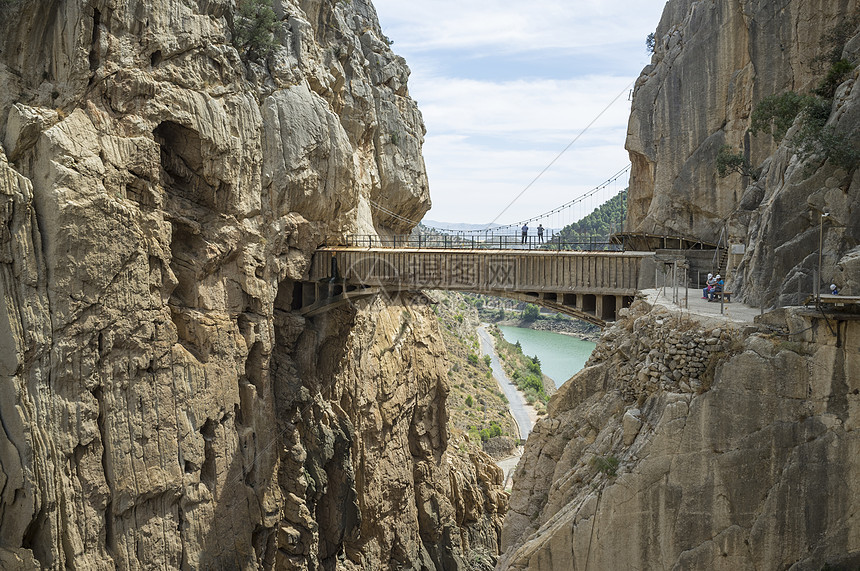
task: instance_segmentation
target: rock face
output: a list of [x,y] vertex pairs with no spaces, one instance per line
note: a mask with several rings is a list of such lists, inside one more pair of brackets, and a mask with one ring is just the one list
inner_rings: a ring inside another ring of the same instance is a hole
[[0,439],[0,566],[5,568],[90,569],[321,569],[386,568],[461,569],[493,565],[507,497],[500,489],[501,475],[485,455],[462,456],[447,453],[445,354],[431,312],[415,299],[375,300],[307,320],[294,311],[293,292],[317,246],[349,232],[382,233],[405,231],[409,225],[374,209],[374,202],[415,221],[430,207],[421,151],[424,124],[405,87],[409,69],[390,51],[369,2],[276,1],[276,50],[263,60],[230,43],[237,17],[231,0],[42,1],[0,2],[0,142]]
[[[860,455],[860,361],[857,356],[860,329],[852,319],[823,320],[798,308],[774,311],[757,328],[706,327],[639,301],[604,333],[586,368],[559,390],[529,439],[515,481],[502,538],[504,552],[498,569],[789,569],[854,568],[860,565]],[[765,97],[791,90],[808,95],[824,77],[812,64],[831,48],[852,65],[833,96],[826,125],[849,146],[860,140],[860,34],[857,2],[668,0],[655,36],[655,55],[636,83],[627,141],[632,162],[627,231],[689,236],[708,241],[745,245],[745,252],[729,260],[728,287],[748,301],[768,307],[796,303],[813,291],[813,272],[818,269],[819,236],[823,236],[821,284],[836,283],[845,293],[860,294],[860,221],[860,168],[841,168],[831,160],[800,156],[790,142],[799,121],[779,144],[767,133],[749,134],[752,110]],[[740,152],[760,173],[757,179],[736,174],[719,179],[715,159],[725,144]],[[832,46],[830,32],[841,23],[845,36]],[[822,227],[820,212],[831,212]]]
[[[860,374],[860,330],[855,321],[839,321],[832,330],[825,321],[796,311],[772,315],[764,332],[706,328],[640,302],[607,332],[584,370],[561,388],[551,401],[548,416],[536,425],[516,474],[510,510],[503,534],[504,555],[499,568],[537,571],[555,569],[794,569],[853,568],[860,564],[860,481],[855,476],[860,468]],[[686,367],[694,372],[690,383],[673,374]]]
[[[855,18],[860,8],[856,0],[812,1],[806,0],[721,2],[706,0],[669,0],[656,32],[655,55],[636,83],[627,141],[633,166],[630,182],[628,231],[679,234],[717,243],[724,229],[729,243],[746,244],[746,253],[729,267],[730,286],[752,303],[770,306],[795,302],[813,291],[813,271],[817,269],[820,212],[829,211],[832,217],[826,227],[822,283],[833,283],[860,294],[860,271],[857,264],[860,229],[856,213],[860,205],[860,168],[848,172],[829,161],[799,158],[785,140],[778,146],[769,134],[749,135],[751,110],[765,97],[790,90],[807,94],[826,76],[815,59],[834,47],[854,66],[833,99],[828,125],[850,142],[860,140],[860,85],[857,81],[860,58],[860,32],[855,28],[836,47],[825,42],[830,30]],[[762,173],[756,182],[737,173],[721,179],[717,174],[716,155],[724,144],[743,154]]]

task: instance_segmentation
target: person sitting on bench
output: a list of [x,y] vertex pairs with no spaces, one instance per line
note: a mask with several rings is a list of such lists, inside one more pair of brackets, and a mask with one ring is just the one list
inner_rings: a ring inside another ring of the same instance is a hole
[[719,294],[721,298],[725,282],[718,273],[715,278],[715,283],[709,294],[708,302],[717,300],[717,295]]
[[713,277],[713,273],[708,273],[707,279],[706,281],[706,285],[703,289],[703,294],[702,299],[708,299],[716,280]]

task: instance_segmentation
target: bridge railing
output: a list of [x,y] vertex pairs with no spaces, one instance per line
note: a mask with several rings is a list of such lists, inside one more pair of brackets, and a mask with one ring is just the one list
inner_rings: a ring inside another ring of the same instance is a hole
[[367,248],[427,249],[501,250],[590,251],[622,251],[623,245],[601,240],[596,240],[585,242],[564,242],[557,239],[540,239],[536,236],[528,236],[524,239],[519,235],[461,235],[441,234],[439,235],[397,235],[389,236],[367,235],[348,235],[342,244],[329,244],[335,246]]

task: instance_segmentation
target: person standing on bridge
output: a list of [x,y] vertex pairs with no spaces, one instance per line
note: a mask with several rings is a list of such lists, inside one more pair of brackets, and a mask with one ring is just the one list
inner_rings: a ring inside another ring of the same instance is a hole
[[542,224],[539,224],[537,231],[538,243],[543,243],[544,228],[543,228]]
[[528,226],[525,222],[521,229],[522,233],[522,238],[521,242],[522,244],[526,244],[528,235]]

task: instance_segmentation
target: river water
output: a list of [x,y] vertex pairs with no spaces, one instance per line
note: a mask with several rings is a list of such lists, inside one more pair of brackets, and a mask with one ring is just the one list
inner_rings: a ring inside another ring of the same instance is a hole
[[542,372],[555,381],[556,386],[560,386],[572,376],[583,368],[596,344],[574,337],[557,333],[510,326],[499,326],[505,339],[511,343],[520,342],[523,352],[529,356],[537,356],[540,361]]

